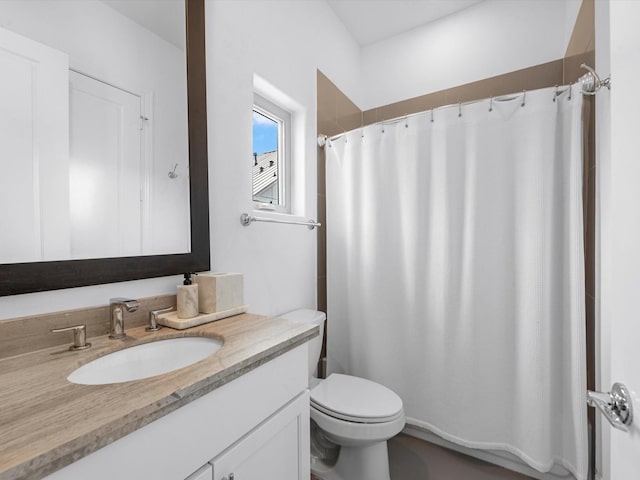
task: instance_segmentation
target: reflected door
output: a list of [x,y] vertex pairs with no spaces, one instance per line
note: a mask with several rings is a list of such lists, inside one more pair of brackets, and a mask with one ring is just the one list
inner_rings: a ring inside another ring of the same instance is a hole
[[4,29],[0,29],[0,173],[0,263],[30,262],[36,260],[55,260],[69,258],[68,228],[69,219],[68,212],[68,58],[66,54]]
[[71,258],[96,258],[140,255],[142,251],[142,190],[143,168],[141,143],[142,139],[141,97],[87,76],[70,71],[70,188]]

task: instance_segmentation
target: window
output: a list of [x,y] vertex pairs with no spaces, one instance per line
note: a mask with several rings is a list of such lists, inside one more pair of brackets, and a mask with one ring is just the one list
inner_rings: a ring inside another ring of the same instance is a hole
[[289,213],[290,209],[289,179],[291,142],[291,113],[256,93],[254,97],[253,116],[253,154],[251,159],[252,165],[252,195],[257,208]]

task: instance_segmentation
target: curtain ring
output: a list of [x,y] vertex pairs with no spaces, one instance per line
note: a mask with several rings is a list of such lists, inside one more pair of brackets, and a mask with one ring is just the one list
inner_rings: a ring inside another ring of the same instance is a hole
[[521,105],[521,107],[525,107],[526,103],[526,90],[523,90],[523,97]]
[[492,112],[493,110],[493,98],[491,95],[490,99],[490,103],[489,110],[487,111]]
[[458,105],[459,109],[458,109],[459,111],[458,116],[459,118],[462,117],[461,104],[461,103],[460,101]]

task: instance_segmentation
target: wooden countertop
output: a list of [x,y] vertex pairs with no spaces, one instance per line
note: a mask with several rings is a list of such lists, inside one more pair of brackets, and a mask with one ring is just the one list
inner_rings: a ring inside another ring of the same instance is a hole
[[[319,332],[317,326],[297,324],[283,319],[250,314],[243,314],[181,331],[165,328],[151,334],[140,327],[125,330],[128,336],[122,340],[111,340],[106,336],[87,339],[93,344],[89,350],[72,352],[65,347],[53,347],[0,360],[0,479],[39,479],[83,457],[207,393],[316,336]],[[223,340],[225,345],[215,354],[193,365],[155,377],[111,385],[79,385],[68,382],[65,378],[78,367],[108,353],[141,343],[184,336],[205,336]]]

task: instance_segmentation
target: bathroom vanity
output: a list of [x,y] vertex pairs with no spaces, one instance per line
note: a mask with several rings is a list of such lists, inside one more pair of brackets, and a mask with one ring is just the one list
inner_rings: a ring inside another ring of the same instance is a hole
[[[0,361],[0,378],[2,406],[0,413],[0,479],[130,479],[204,480],[276,478],[281,479],[309,479],[309,404],[307,386],[307,341],[318,334],[317,328],[253,314],[244,314],[183,331],[165,328],[155,333],[146,332],[143,327],[128,329],[125,340],[110,340],[105,336],[91,339],[92,348],[79,352],[68,351],[66,347],[51,347]],[[201,336],[219,339],[224,344],[216,353],[190,366],[154,377],[121,383],[100,385],[71,384],[66,377],[79,366],[123,347],[180,336]]]

